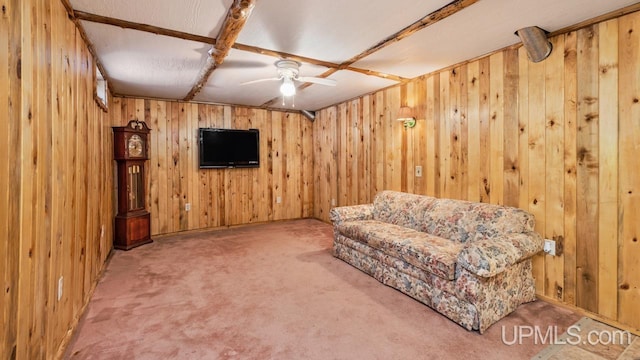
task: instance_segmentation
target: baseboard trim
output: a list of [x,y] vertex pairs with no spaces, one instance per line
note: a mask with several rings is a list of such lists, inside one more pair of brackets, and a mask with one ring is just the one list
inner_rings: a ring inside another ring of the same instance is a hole
[[323,221],[313,217],[303,217],[301,218],[281,219],[256,222],[245,223],[239,224],[225,225],[214,227],[209,227],[193,229],[184,230],[173,232],[157,234],[151,234],[152,239],[160,239],[173,236],[180,234],[181,235],[195,234],[199,233],[215,231],[220,231],[230,229],[239,228],[256,225],[260,225],[283,222],[301,220],[314,220]]
[[545,296],[540,294],[536,294],[537,298],[546,302],[568,309],[577,313],[581,315],[617,328],[619,329],[628,331],[635,335],[640,336],[640,329],[636,328],[602,316],[596,313],[591,312],[587,310],[569,304],[563,303],[553,298]]

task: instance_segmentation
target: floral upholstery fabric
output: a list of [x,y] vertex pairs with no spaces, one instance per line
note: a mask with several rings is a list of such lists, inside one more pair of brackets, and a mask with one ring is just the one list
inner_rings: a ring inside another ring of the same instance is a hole
[[410,228],[455,241],[464,242],[495,237],[501,234],[512,233],[530,232],[534,230],[535,221],[534,216],[520,209],[490,204],[448,199],[439,199],[426,196],[390,191],[383,191],[377,195],[374,201],[373,218],[385,222]]
[[437,286],[442,288],[451,293],[456,293],[454,282],[433,274],[427,271],[425,271],[395,257],[385,254],[384,252],[357,241],[351,239],[342,235],[336,235],[334,243],[334,250],[336,244],[340,244],[358,252],[366,256],[374,259],[386,267],[392,267],[403,273],[420,280],[432,286]]
[[393,287],[433,308],[469,330],[478,330],[481,334],[491,325],[516,309],[520,304],[535,300],[535,288],[532,273],[531,256],[542,250],[542,238],[533,231],[534,217],[520,209],[387,191],[378,194],[373,204],[335,208],[330,212],[334,226],[334,255],[387,285]]
[[535,300],[535,290],[531,270],[531,259],[526,259],[497,276],[490,278],[478,277],[463,269],[455,281],[445,280],[438,276],[434,276],[407,263],[389,256],[380,251],[338,234],[332,248],[335,256],[370,275],[382,283],[395,288],[439,312],[469,330],[478,330],[481,334],[491,325],[515,310],[521,304]]
[[454,280],[456,259],[464,245],[411,229],[374,220],[344,222],[336,226],[338,233],[366,244],[385,253],[402,260],[416,267],[446,279]]
[[373,208],[372,204],[366,204],[362,205],[347,206],[339,207],[335,207],[330,210],[330,219],[333,224],[340,224],[347,221],[362,220],[366,220],[373,219]]
[[383,222],[405,227],[411,228],[418,231],[424,231],[423,226],[425,219],[427,213],[435,206],[436,198],[392,191],[382,191],[375,196],[373,206],[373,218]]
[[542,250],[543,241],[539,234],[535,233],[521,233],[519,234],[507,234],[503,237],[475,241],[464,248],[460,253],[458,257],[458,264],[473,273],[480,276],[489,277],[493,276],[505,270],[510,266],[515,264],[524,258],[528,258]]

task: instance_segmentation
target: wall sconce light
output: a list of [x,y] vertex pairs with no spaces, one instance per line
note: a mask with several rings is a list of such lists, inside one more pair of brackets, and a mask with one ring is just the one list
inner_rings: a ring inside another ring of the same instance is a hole
[[547,38],[547,32],[544,30],[536,26],[532,26],[530,27],[526,27],[516,31],[515,34],[520,37],[521,40],[530,60],[535,63],[539,62],[547,58],[550,54],[552,50],[552,45]]
[[416,125],[416,121],[414,113],[412,108],[408,106],[402,106],[399,111],[397,115],[397,121],[399,121],[403,122],[403,126],[406,128],[412,128]]

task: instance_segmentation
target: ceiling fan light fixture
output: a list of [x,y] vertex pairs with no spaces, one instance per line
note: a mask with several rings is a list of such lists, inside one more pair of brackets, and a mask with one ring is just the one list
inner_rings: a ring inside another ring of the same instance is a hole
[[284,79],[283,77],[283,82],[280,87],[280,91],[282,95],[286,97],[295,95],[296,91],[295,85],[292,80],[291,78],[285,77]]

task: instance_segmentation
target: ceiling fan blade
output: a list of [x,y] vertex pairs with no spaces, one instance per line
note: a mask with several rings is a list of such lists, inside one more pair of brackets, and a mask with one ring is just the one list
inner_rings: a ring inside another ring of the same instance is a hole
[[245,85],[257,83],[269,81],[278,81],[282,79],[280,78],[274,77],[276,78],[269,78],[254,80],[241,83],[239,84],[241,85]]
[[329,86],[334,86],[336,85],[336,81],[332,79],[321,78],[317,77],[299,77],[295,79],[295,80],[303,82],[307,82],[312,83]]

